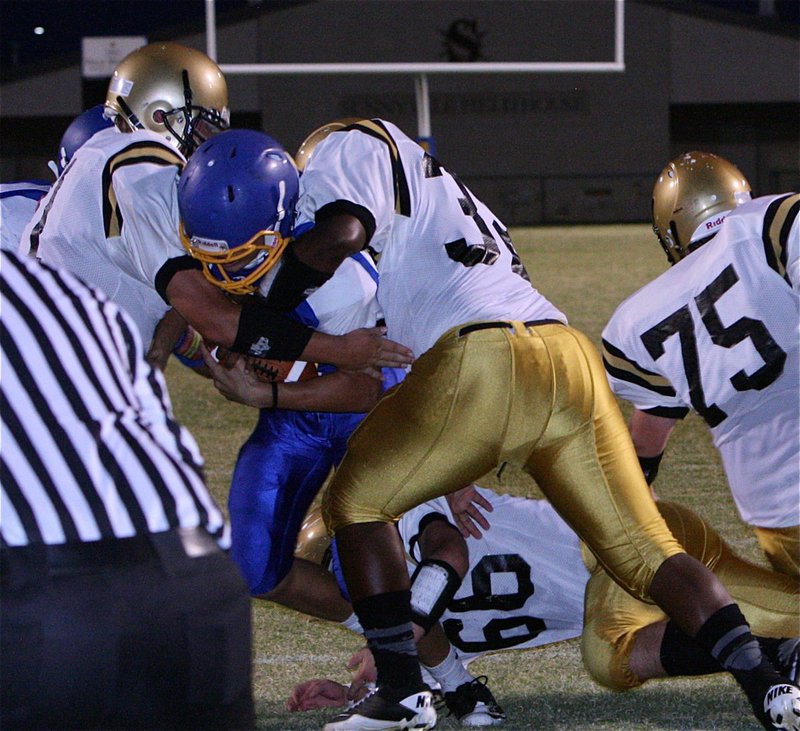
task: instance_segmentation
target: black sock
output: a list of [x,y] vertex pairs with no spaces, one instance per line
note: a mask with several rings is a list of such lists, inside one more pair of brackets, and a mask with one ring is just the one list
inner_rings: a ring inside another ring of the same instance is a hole
[[705,622],[695,637],[696,642],[714,657],[724,669],[730,672],[742,688],[755,709],[762,706],[764,696],[769,687],[784,681],[762,651],[758,642],[751,632],[748,623],[736,604],[731,604],[720,609]]
[[395,700],[399,700],[423,685],[413,634],[410,601],[411,592],[407,590],[374,595],[355,602],[353,608],[358,617],[376,664],[378,686],[383,690],[397,689],[400,693]]
[[660,660],[665,671],[671,676],[685,676],[702,675],[722,672],[723,668],[717,660],[694,640],[683,632],[671,619],[666,626],[660,649]]

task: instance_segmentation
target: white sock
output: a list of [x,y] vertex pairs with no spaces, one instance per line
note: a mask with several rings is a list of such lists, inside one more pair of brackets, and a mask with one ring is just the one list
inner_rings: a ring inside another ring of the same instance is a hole
[[347,619],[340,623],[343,627],[359,634],[363,634],[363,630],[355,613],[352,613]]
[[423,665],[437,681],[441,686],[443,693],[453,692],[462,684],[471,682],[474,678],[467,670],[456,654],[455,648],[451,646],[447,657],[439,664],[434,667]]

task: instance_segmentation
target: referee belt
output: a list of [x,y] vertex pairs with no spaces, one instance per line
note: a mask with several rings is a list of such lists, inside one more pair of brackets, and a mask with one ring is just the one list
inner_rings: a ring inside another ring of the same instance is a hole
[[[514,326],[511,322],[503,321],[486,321],[484,322],[478,322],[467,325],[459,329],[457,333],[457,337],[462,337],[470,333],[481,330],[487,329],[504,328],[513,330]],[[562,321],[554,319],[542,319],[522,322],[525,327],[531,327],[550,324],[557,324],[564,325]]]
[[160,565],[170,572],[175,572],[188,567],[192,559],[224,553],[214,539],[204,528],[177,528],[168,531],[144,534],[121,538],[108,538],[95,541],[58,544],[36,544],[14,547],[3,546],[0,551],[1,575],[4,586],[9,581],[47,575],[54,576],[146,565]]

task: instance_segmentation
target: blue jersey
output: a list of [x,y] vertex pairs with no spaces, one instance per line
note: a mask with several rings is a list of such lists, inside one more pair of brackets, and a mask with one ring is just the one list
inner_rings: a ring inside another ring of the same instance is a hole
[[[296,540],[305,514],[331,471],[341,460],[346,450],[348,438],[366,414],[358,413],[310,412],[266,409],[261,411],[256,427],[240,451],[232,479],[228,503],[232,532],[231,556],[239,566],[253,595],[262,595],[274,588],[287,574],[292,564]],[[345,260],[332,278],[298,306],[294,315],[306,325],[326,333],[339,335],[361,327],[373,327],[382,317],[376,300],[377,274],[373,261],[365,251]],[[395,369],[384,369],[384,388],[388,388],[400,381],[405,372]],[[324,373],[334,368],[321,363],[319,370]]]

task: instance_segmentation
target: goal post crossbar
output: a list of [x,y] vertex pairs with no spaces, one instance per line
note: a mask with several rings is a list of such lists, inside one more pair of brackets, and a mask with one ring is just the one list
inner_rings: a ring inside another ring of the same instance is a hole
[[520,62],[416,63],[394,62],[362,63],[302,63],[236,64],[220,63],[217,58],[217,48],[215,0],[205,0],[207,55],[218,63],[220,70],[227,75],[301,75],[392,74],[396,75],[409,74],[415,76],[415,92],[417,115],[418,137],[431,138],[429,86],[427,76],[432,75],[486,74],[497,73],[503,74],[526,73],[536,74],[557,73],[620,73],[625,71],[624,52],[624,0],[614,0],[615,35],[614,42],[614,60],[603,62]]
[[226,74],[249,75],[330,74],[340,75],[349,74],[455,74],[498,73],[576,73],[599,72],[622,72],[626,69],[624,63],[616,62],[474,62],[460,64],[448,63],[330,63],[232,64],[218,63],[220,70]]

